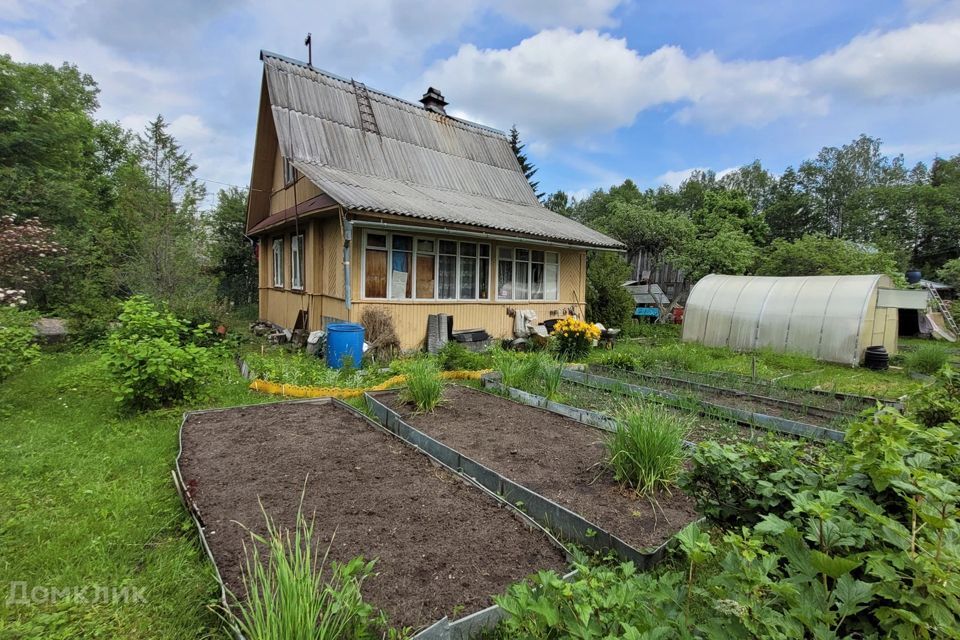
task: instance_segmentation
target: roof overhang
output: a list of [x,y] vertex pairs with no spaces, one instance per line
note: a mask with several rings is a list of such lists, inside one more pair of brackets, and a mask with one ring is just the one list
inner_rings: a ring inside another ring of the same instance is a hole
[[291,222],[295,222],[299,219],[339,207],[338,203],[324,193],[303,202],[295,207],[291,207],[270,215],[248,230],[247,235],[253,236],[262,234]]
[[358,228],[379,229],[387,231],[398,231],[412,233],[422,233],[427,232],[439,235],[446,235],[472,238],[503,242],[522,243],[571,249],[622,252],[622,250],[559,240],[552,240],[537,236],[497,233],[478,228],[471,228],[464,226],[453,226],[426,222],[418,224],[414,223],[392,222],[381,219],[361,217],[353,220],[353,225]]

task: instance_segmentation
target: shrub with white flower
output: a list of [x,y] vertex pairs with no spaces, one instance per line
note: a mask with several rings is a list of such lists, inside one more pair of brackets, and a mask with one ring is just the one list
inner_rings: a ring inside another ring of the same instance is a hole
[[19,221],[13,214],[0,215],[0,306],[19,307],[27,305],[27,290],[40,284],[47,275],[44,269],[44,263],[49,259],[58,257],[64,253],[64,248],[52,239],[54,231],[35,218]]

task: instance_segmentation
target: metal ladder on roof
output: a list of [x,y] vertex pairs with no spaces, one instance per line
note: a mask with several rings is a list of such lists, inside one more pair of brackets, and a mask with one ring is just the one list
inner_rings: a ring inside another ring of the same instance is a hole
[[361,127],[363,131],[380,135],[379,128],[374,115],[367,88],[363,83],[352,80],[354,91],[358,105],[360,115]]
[[960,338],[960,331],[958,331],[958,326],[948,307],[932,284],[926,283],[926,287],[934,301],[937,307],[943,316],[948,326],[959,340]]

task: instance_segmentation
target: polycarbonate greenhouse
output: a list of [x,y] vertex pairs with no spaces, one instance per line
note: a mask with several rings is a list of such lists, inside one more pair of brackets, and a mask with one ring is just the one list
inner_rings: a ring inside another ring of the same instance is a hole
[[884,275],[784,277],[734,276],[713,274],[701,279],[690,291],[684,315],[683,340],[744,351],[768,348],[778,352],[795,352],[826,361],[856,365],[860,363],[868,346],[883,345],[891,355],[897,351],[898,310],[893,301],[895,296],[883,294],[893,289],[892,280]]

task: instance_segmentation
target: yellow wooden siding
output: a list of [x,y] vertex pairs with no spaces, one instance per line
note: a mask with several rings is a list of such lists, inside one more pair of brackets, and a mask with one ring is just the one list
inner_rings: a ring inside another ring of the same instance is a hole
[[365,301],[354,303],[352,311],[353,321],[359,322],[364,309],[377,307],[386,311],[392,316],[403,350],[417,349],[423,346],[427,328],[427,317],[432,314],[443,313],[454,316],[454,330],[477,329],[484,329],[495,338],[507,338],[512,337],[514,319],[507,314],[507,308],[530,310],[536,311],[539,321],[566,316],[569,306],[573,306],[582,318],[584,311],[583,305],[567,305],[559,302],[539,303],[524,302],[520,303],[460,303],[456,302],[406,303]]
[[[362,230],[356,229],[352,256],[352,272],[351,276],[353,307],[350,320],[358,323],[364,308],[381,307],[392,315],[403,350],[423,347],[428,315],[442,313],[454,316],[454,330],[483,329],[496,338],[512,337],[514,319],[506,313],[508,309],[534,310],[540,321],[566,316],[571,308],[583,318],[585,311],[585,251],[548,246],[540,246],[530,243],[491,242],[490,299],[477,301],[363,300],[363,283],[362,279],[363,249]],[[559,253],[558,301],[496,301],[496,255],[499,246],[542,249]],[[422,237],[444,237],[434,235],[425,230]],[[467,238],[450,236],[450,239],[463,240]]]
[[[333,215],[323,219],[321,223],[322,242],[321,249],[323,256],[323,276],[322,280],[324,288],[320,293],[343,300],[345,295],[343,255],[343,243],[338,216]],[[354,265],[358,264],[356,260],[352,260]]]
[[273,184],[270,201],[270,215],[294,206],[294,191],[296,191],[297,201],[301,203],[323,193],[312,183],[301,176],[296,183],[296,189],[291,185],[284,185],[283,164],[283,157],[278,151],[275,156],[273,171]]

